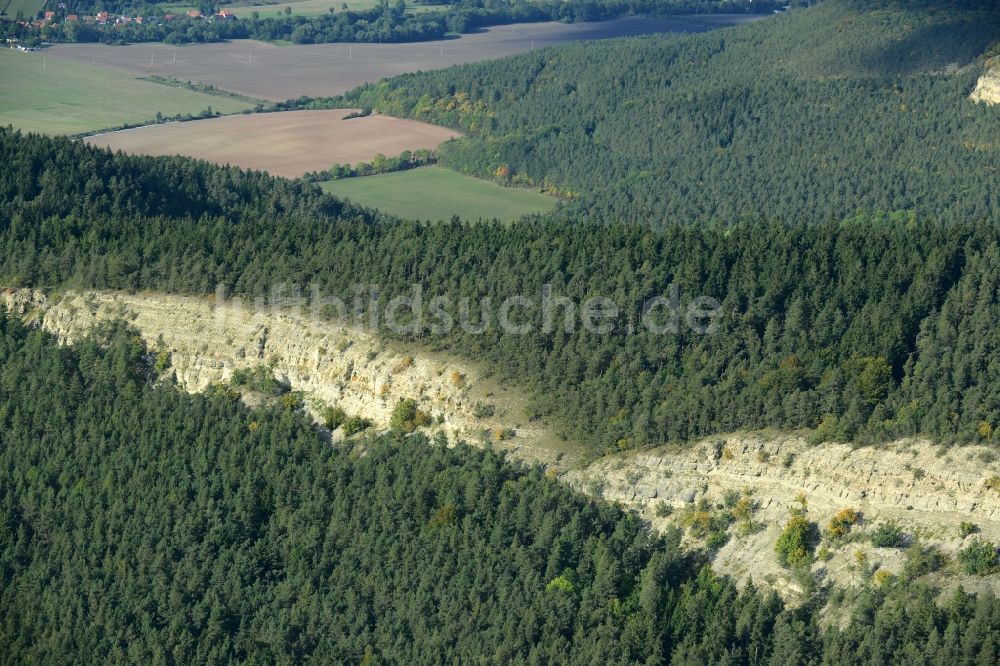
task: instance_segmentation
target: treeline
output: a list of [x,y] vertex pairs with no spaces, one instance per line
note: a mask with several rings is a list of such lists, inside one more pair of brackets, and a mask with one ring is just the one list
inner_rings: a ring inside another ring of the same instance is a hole
[[255,39],[267,41],[288,40],[297,43],[352,42],[411,42],[441,39],[448,33],[443,15],[435,12],[419,13],[406,13],[404,4],[400,2],[390,7],[386,4],[362,11],[347,11],[312,17],[294,16],[233,18],[229,20],[194,18],[181,14],[166,22],[162,16],[154,16],[141,23],[99,25],[80,22],[63,22],[44,25],[40,27],[9,24],[7,30],[8,36],[27,41],[64,42],[99,42],[113,44],[148,42],[161,42],[172,44],[214,42],[235,39]]
[[[332,0],[330,13],[316,16],[263,16],[258,13],[226,20],[207,20],[179,15],[167,22],[156,5],[144,5],[154,10],[141,25],[136,23],[102,25],[63,21],[38,27],[7,23],[5,37],[52,42],[94,42],[115,43],[160,41],[170,43],[209,42],[230,39],[288,40],[298,44],[341,42],[410,42],[442,39],[449,34],[469,33],[485,26],[528,22],[553,21],[583,22],[605,20],[633,14],[768,13],[784,3],[768,0],[753,2],[746,0],[584,0],[576,3],[559,0],[463,0],[447,4],[447,8],[408,13],[406,2],[384,0],[371,9],[359,11],[340,11]],[[280,10],[281,5],[265,5],[261,10]],[[202,12],[214,11],[215,7],[209,3]]]
[[1000,34],[1000,12],[986,3],[829,0],[816,7],[733,28],[695,35],[659,36],[566,45],[498,60],[397,77],[353,91],[340,102],[457,128],[472,136],[441,148],[441,164],[486,179],[501,169],[527,182],[581,193],[565,211],[567,218],[638,222],[658,226],[678,222],[732,222],[740,220],[830,221],[861,211],[913,210],[920,216],[950,222],[1000,220],[1000,199],[993,174],[1000,149],[995,140],[999,109],[969,103],[967,97],[983,69],[976,60]]
[[382,174],[406,170],[436,163],[436,156],[434,152],[426,149],[419,149],[415,151],[404,151],[395,157],[387,157],[379,152],[370,162],[359,162],[355,165],[347,164],[334,164],[329,170],[316,172],[308,172],[302,176],[303,180],[310,182],[316,182]]
[[224,389],[191,396],[168,384],[150,383],[149,353],[125,325],[112,323],[70,348],[59,348],[54,338],[0,312],[0,649],[6,662],[166,663],[297,662],[312,660],[373,664],[474,662],[486,655],[503,662],[689,664],[992,664],[1000,657],[1000,603],[956,591],[938,606],[933,589],[909,582],[865,591],[842,628],[820,629],[818,601],[788,610],[775,595],[716,576],[680,546],[677,531],[653,537],[638,519],[611,505],[585,500],[535,468],[513,466],[496,453],[396,434],[366,443],[363,457],[325,444],[302,414],[282,408],[248,409]]
[[[323,195],[316,186],[179,158],[121,156],[62,139],[18,134],[0,131],[0,284],[145,289],[207,294],[225,284],[233,294],[268,296],[275,285],[318,285],[323,293],[352,303],[355,285],[379,285],[380,306],[420,285],[425,303],[436,296],[492,302],[493,326],[480,335],[455,327],[445,335],[431,334],[432,321],[419,322],[412,335],[489,364],[498,375],[532,390],[535,414],[555,413],[565,435],[595,451],[644,446],[744,428],[819,428],[823,438],[866,442],[925,433],[943,441],[1000,442],[1000,391],[992,377],[1000,342],[994,323],[1000,315],[1000,223],[971,221],[942,224],[905,213],[817,224],[664,225],[658,232],[641,225],[528,220],[508,225],[426,224],[383,218]],[[519,334],[500,330],[494,311],[508,296],[523,295],[534,302],[517,313],[537,323],[543,286],[578,305],[596,294],[612,299],[619,309],[610,334],[590,332],[580,326]],[[714,332],[703,336],[684,324],[665,334],[643,326],[642,306],[655,296],[670,297],[676,284],[682,309],[695,297],[710,297],[722,304]]]

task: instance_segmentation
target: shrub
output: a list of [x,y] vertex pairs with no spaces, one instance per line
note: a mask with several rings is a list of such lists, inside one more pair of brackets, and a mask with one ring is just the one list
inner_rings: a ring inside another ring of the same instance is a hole
[[394,409],[390,419],[390,425],[393,429],[408,433],[412,432],[418,428],[429,424],[432,420],[430,414],[418,409],[416,400],[408,398],[400,401]]
[[366,429],[372,425],[372,421],[359,416],[351,416],[343,424],[343,431],[345,435],[349,437]]
[[995,545],[991,542],[976,538],[965,548],[959,551],[958,558],[964,572],[971,575],[985,576],[997,571],[997,553]]
[[712,531],[709,535],[706,541],[706,546],[708,550],[713,551],[719,550],[721,548],[729,541],[729,535],[724,531]]
[[936,546],[923,546],[915,541],[906,551],[906,558],[903,569],[903,576],[907,579],[912,579],[938,570],[945,565],[945,557]]
[[743,495],[735,504],[732,509],[733,516],[736,520],[743,521],[749,521],[752,517],[757,507],[755,502],[747,495]]
[[868,555],[864,550],[856,549],[853,558],[855,568],[863,573],[867,573],[868,569]]
[[897,548],[903,545],[903,533],[900,527],[894,521],[886,521],[876,526],[870,536],[872,544],[877,547],[884,548]]
[[495,413],[495,405],[488,403],[476,402],[473,407],[472,413],[475,418],[479,419],[492,417]]
[[163,374],[170,366],[172,361],[171,354],[168,350],[162,350],[157,353],[154,366],[154,370],[157,375]]
[[885,570],[880,570],[875,573],[874,577],[874,581],[877,586],[882,587],[886,586],[892,583],[895,577],[889,572]]
[[974,533],[979,532],[979,527],[975,524],[969,521],[963,521],[959,527],[959,532],[961,537],[964,538]]
[[348,417],[345,411],[339,407],[332,407],[328,406],[323,409],[321,413],[321,418],[326,428],[330,430],[334,430],[344,424]]
[[289,392],[280,397],[280,403],[284,408],[290,411],[295,411],[299,409],[304,405],[304,401],[302,393],[299,390],[294,392]]
[[763,525],[752,520],[749,519],[745,520],[741,520],[737,525],[737,535],[741,537],[746,537],[758,531],[763,527]]
[[809,521],[802,515],[796,514],[790,518],[783,532],[776,542],[775,549],[780,563],[787,567],[796,567],[810,564],[812,560],[812,555],[818,539],[817,529],[815,525]]
[[288,383],[277,379],[271,369],[263,364],[252,368],[235,370],[232,377],[233,386],[243,387],[267,395],[276,397],[288,393],[291,387]]
[[673,509],[671,505],[664,501],[660,501],[656,506],[654,510],[654,514],[658,517],[668,517],[673,513]]
[[707,535],[709,531],[711,523],[711,516],[709,512],[704,510],[696,510],[688,512],[683,518],[682,522],[690,531],[692,535],[699,538]]
[[832,538],[839,538],[844,536],[850,531],[851,527],[857,523],[860,518],[860,514],[852,508],[845,508],[837,512],[829,523],[827,528],[828,532]]

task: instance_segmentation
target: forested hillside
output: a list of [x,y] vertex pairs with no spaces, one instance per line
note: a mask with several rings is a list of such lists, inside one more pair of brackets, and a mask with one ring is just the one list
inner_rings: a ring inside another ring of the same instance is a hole
[[515,468],[495,453],[392,435],[364,444],[365,456],[326,446],[302,415],[278,407],[249,410],[226,390],[188,396],[169,384],[151,386],[147,350],[123,324],[110,324],[73,348],[61,348],[52,338],[0,312],[0,651],[2,663],[289,663],[313,659],[330,663],[398,663],[495,662],[695,664],[902,663],[992,664],[1000,657],[1000,603],[956,592],[939,608],[930,589],[905,582],[866,591],[846,628],[821,630],[814,606],[786,611],[777,597],[716,577],[679,549],[677,533],[653,538],[638,520],[607,504],[585,501],[536,469]]
[[994,185],[1000,150],[995,138],[1000,109],[970,104],[966,98],[983,69],[977,58],[1000,37],[1000,13],[995,2],[949,2],[942,0],[829,0],[809,9],[793,11],[755,23],[699,35],[659,36],[573,45],[439,71],[402,76],[349,93],[345,102],[455,127],[474,135],[441,151],[441,163],[471,174],[519,184],[545,185],[575,197],[565,217],[644,223],[659,227],[670,222],[827,221],[863,212],[909,210],[938,221],[965,222],[1000,219],[1000,197]]
[[[182,158],[134,157],[0,127],[0,287],[93,288],[268,297],[311,288],[375,312],[420,286],[424,304],[443,296],[451,318],[468,298],[481,333],[428,316],[410,330],[376,329],[397,342],[462,354],[531,399],[523,424],[545,415],[586,458],[743,428],[812,429],[808,440],[865,443],[924,434],[936,443],[1000,443],[1000,198],[995,187],[999,112],[964,99],[1000,26],[994,3],[828,0],[817,7],[711,35],[572,45],[437,73],[408,76],[357,91],[350,101],[460,127],[473,136],[446,147],[441,159],[471,173],[561,190],[568,202],[557,214],[505,224],[401,221],[327,197],[317,186]],[[127,321],[107,321],[70,346],[0,309],[0,663],[224,663],[866,664],[1000,664],[1000,601],[934,586],[951,571],[993,577],[999,554],[970,520],[958,526],[964,544],[952,566],[922,539],[943,537],[919,506],[912,531],[888,521],[852,533],[861,511],[845,507],[825,526],[822,548],[803,493],[782,534],[766,550],[802,588],[799,606],[712,572],[708,552],[685,550],[675,528],[658,535],[620,506],[584,498],[541,469],[510,463],[503,455],[412,430],[429,420],[413,399],[400,400],[385,432],[334,444],[310,422],[295,394],[249,406],[231,386],[185,394]],[[716,550],[739,509],[755,532],[750,490],[687,498],[691,524],[704,520],[706,546]],[[546,329],[540,305],[546,288],[575,308],[600,295],[618,307],[604,332],[565,319],[563,303]],[[701,331],[684,316],[647,319],[649,299],[675,295],[680,308],[707,297],[719,305],[713,328]],[[854,553],[858,586],[837,587],[828,543],[851,544],[871,538]],[[498,305],[513,295],[530,300],[515,317],[527,334],[497,324]],[[876,576],[865,553],[906,543],[910,546]],[[261,365],[233,375],[243,388],[279,382]],[[952,498],[956,523],[978,516]],[[377,302],[355,301],[359,286],[374,288]],[[997,490],[996,476],[975,481],[983,493]]]
[[[818,437],[865,442],[925,433],[945,441],[998,441],[1000,393],[994,380],[1000,341],[994,322],[1000,317],[1000,224],[974,221],[944,224],[901,215],[816,224],[665,225],[657,232],[640,225],[531,220],[510,225],[424,224],[377,217],[324,196],[313,186],[177,158],[161,159],[114,155],[73,142],[0,132],[0,226],[0,279],[4,284],[149,289],[206,294],[222,283],[239,295],[268,295],[275,284],[320,285],[323,293],[351,301],[355,285],[379,285],[381,304],[421,284],[426,302],[435,296],[491,300],[493,307],[514,293],[535,301],[527,315],[537,315],[544,284],[579,304],[592,295],[608,296],[622,309],[610,334],[591,333],[581,327],[515,334],[494,325],[482,335],[455,328],[447,335],[433,335],[426,320],[414,336],[489,363],[500,376],[532,390],[538,412],[554,414],[568,437],[593,451],[637,447],[743,428],[819,428]],[[714,334],[701,335],[682,325],[676,332],[652,332],[637,323],[644,303],[653,296],[668,296],[674,283],[683,303],[707,295],[723,304]]]

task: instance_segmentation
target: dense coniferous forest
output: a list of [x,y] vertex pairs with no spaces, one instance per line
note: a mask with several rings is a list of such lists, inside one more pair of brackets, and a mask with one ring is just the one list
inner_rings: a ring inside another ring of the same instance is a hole
[[[1000,332],[1000,218],[995,187],[997,112],[965,100],[999,22],[981,3],[863,3],[829,0],[820,7],[713,35],[574,45],[454,70],[404,77],[356,92],[354,101],[463,128],[474,136],[446,146],[442,158],[464,170],[517,183],[544,184],[571,196],[557,215],[509,223],[401,221],[327,197],[314,185],[187,159],[116,155],[75,141],[0,130],[0,285],[213,293],[220,284],[237,296],[262,296],[297,285],[350,301],[357,285],[377,285],[380,306],[420,284],[424,300],[531,298],[532,333],[435,331],[426,319],[402,336],[474,358],[535,396],[529,417],[550,413],[562,432],[593,455],[742,428],[815,428],[814,439],[863,443],[922,433],[938,440],[1000,444]],[[331,447],[293,400],[250,408],[225,386],[190,396],[152,370],[153,356],[126,322],[110,322],[70,347],[0,310],[0,663],[323,663],[970,664],[1000,663],[1000,603],[990,595],[945,594],[920,583],[920,543],[898,577],[849,593],[813,588],[801,607],[712,573],[702,554],[683,550],[676,530],[654,536],[638,518],[606,503],[586,500],[538,469],[511,464],[495,451],[446,446],[444,438],[393,431]],[[538,327],[543,286],[577,304],[601,294],[619,305],[611,333]],[[722,305],[714,332],[702,335],[686,325],[655,334],[641,324],[643,304],[675,288],[681,305],[709,296]]]
[[[993,324],[1000,315],[1000,225],[973,221],[942,224],[908,214],[864,215],[839,222],[807,224],[666,225],[657,231],[641,225],[580,223],[540,219],[511,224],[425,224],[380,217],[325,196],[314,186],[179,158],[150,158],[115,155],[67,140],[0,132],[0,220],[0,277],[5,284],[145,289],[208,294],[221,284],[237,295],[268,295],[275,285],[320,285],[322,293],[351,302],[355,285],[379,285],[382,304],[420,284],[426,301],[437,295],[491,300],[493,307],[514,293],[535,300],[528,313],[537,324],[543,285],[579,303],[596,294],[611,298],[621,310],[611,334],[592,333],[577,325],[568,334],[557,324],[551,332],[505,333],[497,324],[481,335],[456,327],[446,335],[431,335],[429,320],[414,335],[489,363],[497,374],[534,390],[537,413],[555,413],[567,436],[595,452],[644,446],[743,428],[819,428],[818,437],[866,442],[924,433],[948,441],[996,441],[1000,418],[1000,393],[993,379],[1000,338]],[[710,296],[723,305],[714,334],[702,335],[681,324],[676,333],[651,332],[637,323],[647,299],[669,295],[676,284],[682,306],[695,297]]]
[[906,584],[867,591],[844,629],[820,629],[814,606],[786,610],[776,596],[717,577],[680,549],[678,533],[652,537],[637,519],[607,504],[584,500],[538,470],[512,466],[496,453],[392,434],[363,444],[364,455],[327,446],[301,414],[277,407],[250,410],[226,389],[188,396],[170,384],[151,385],[150,355],[132,330],[112,322],[70,349],[0,311],[0,652],[3,663],[289,663],[311,659],[335,663],[503,663],[993,664],[1000,656],[1000,603],[957,592],[939,607],[930,589]]
[[517,184],[544,185],[575,197],[566,208],[566,218],[640,222],[659,226],[672,222],[734,222],[739,220],[830,221],[860,212],[909,210],[941,222],[1000,220],[1000,196],[994,186],[1000,149],[995,140],[1000,109],[970,104],[966,98],[983,69],[979,57],[1000,35],[1000,10],[991,2],[829,0],[808,10],[794,11],[752,24],[695,35],[650,37],[570,45],[452,69],[402,76],[348,93],[346,103],[443,124],[472,134],[472,138],[448,144],[440,151],[441,163],[467,173]]

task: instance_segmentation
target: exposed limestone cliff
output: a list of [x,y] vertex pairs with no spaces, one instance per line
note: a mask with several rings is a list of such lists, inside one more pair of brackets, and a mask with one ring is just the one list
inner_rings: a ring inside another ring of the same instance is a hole
[[[759,531],[743,535],[731,528],[729,542],[717,552],[714,568],[744,578],[769,582],[783,592],[792,595],[801,590],[788,571],[779,565],[773,547],[793,510],[800,508],[800,493],[808,502],[807,517],[823,529],[840,509],[851,508],[861,513],[862,519],[842,541],[825,541],[831,557],[812,566],[816,575],[850,585],[866,578],[857,562],[858,550],[867,558],[868,575],[877,568],[896,575],[903,568],[904,552],[896,548],[874,548],[866,534],[878,523],[891,520],[899,523],[909,540],[919,537],[923,544],[938,546],[945,555],[954,555],[971,537],[960,536],[959,525],[967,520],[979,526],[977,536],[1000,543],[1000,489],[994,485],[1000,477],[1000,467],[985,447],[937,448],[925,440],[902,441],[882,448],[857,448],[829,443],[810,447],[799,437],[770,433],[751,433],[712,438],[682,450],[667,448],[606,458],[564,476],[575,486],[638,510],[658,528],[681,523],[703,497],[714,510],[722,504],[727,493],[749,493],[757,507],[752,518]],[[978,578],[962,577],[952,565],[953,580],[971,588],[990,587],[1000,592],[1000,577]],[[669,516],[657,516],[658,504],[665,503],[673,510]]]
[[[556,458],[543,423],[527,421],[522,398],[514,391],[491,381],[475,366],[440,353],[396,349],[368,332],[319,320],[295,308],[258,310],[235,301],[217,302],[204,298],[163,295],[96,292],[70,293],[48,300],[40,291],[7,291],[3,297],[8,306],[57,335],[61,342],[70,342],[87,334],[98,321],[122,317],[141,332],[151,350],[169,352],[169,370],[181,386],[194,393],[217,383],[228,383],[235,370],[267,365],[278,378],[304,394],[307,408],[315,414],[327,404],[373,420],[376,428],[387,428],[393,408],[403,399],[413,399],[436,420],[430,431],[444,431],[452,440],[489,441],[532,461],[547,462]],[[485,416],[477,404],[494,407],[494,414]]]
[[970,99],[975,102],[984,102],[991,105],[1000,103],[1000,63],[992,66],[978,81],[976,86],[970,95]]

